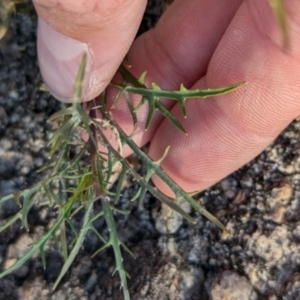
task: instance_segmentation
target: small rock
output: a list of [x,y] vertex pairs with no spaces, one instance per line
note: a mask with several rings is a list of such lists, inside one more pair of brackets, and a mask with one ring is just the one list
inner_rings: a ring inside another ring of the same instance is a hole
[[92,273],[87,282],[85,286],[85,287],[87,291],[91,291],[93,290],[95,285],[97,282],[98,278],[97,274],[93,273]]
[[272,148],[268,153],[268,159],[271,161],[277,161],[278,159],[278,153],[276,148]]
[[271,210],[272,209],[279,205],[284,206],[288,204],[293,194],[293,189],[291,185],[289,184],[285,184],[284,186],[278,187],[272,189],[271,197],[268,197],[267,202],[270,206]]
[[279,205],[275,207],[272,212],[270,216],[271,219],[275,222],[281,224],[283,223],[285,214],[287,209],[286,208],[286,207]]
[[14,100],[18,100],[19,96],[19,95],[16,90],[13,90],[9,92],[9,97],[13,99]]
[[221,277],[218,281],[213,282],[211,290],[208,290],[211,296],[211,300],[243,300],[256,299],[256,295],[254,291],[250,282],[244,277],[240,276],[236,273],[228,271],[224,271],[221,275]]
[[295,238],[299,241],[300,241],[300,225],[296,225],[298,226],[293,230],[293,234]]
[[0,141],[0,152],[1,154],[5,152],[6,151],[10,150],[12,146],[12,142],[7,138],[2,138]]
[[140,295],[144,297],[146,296],[148,292],[150,287],[150,283],[148,282],[147,281],[143,287],[142,287],[140,291]]
[[289,245],[288,232],[287,226],[277,226],[273,231],[269,237],[258,232],[254,233],[251,240],[249,240],[249,248],[254,250],[257,255],[262,258],[266,261],[271,265],[276,265],[279,260],[283,258],[292,251]]
[[295,167],[291,164],[287,165],[280,165],[278,168],[279,171],[285,174],[289,175],[295,173]]
[[10,245],[8,249],[7,257],[10,258],[16,258],[18,259],[22,257],[28,251],[28,247],[33,241],[32,239],[28,233],[24,233],[17,239],[15,243]]
[[[191,267],[187,270],[184,270],[180,272],[180,283],[181,297],[178,299],[191,299],[193,294],[195,294],[195,289],[199,289],[199,286],[203,285],[204,278],[203,271],[200,267]],[[174,292],[176,287],[177,286],[174,286]]]
[[230,199],[233,199],[235,197],[236,193],[236,192],[232,190],[229,190],[225,192],[226,197]]
[[[179,229],[182,224],[183,220],[183,217],[179,214],[171,209],[170,207],[163,203],[162,202],[160,214],[156,211],[153,212],[153,216],[155,220],[155,226],[158,231],[164,234],[171,234],[175,233]],[[189,203],[185,202],[180,205],[183,210],[188,213],[191,211],[191,207],[190,207]]]
[[231,184],[229,178],[226,178],[222,180],[220,184],[221,184],[221,189],[222,187],[223,191],[226,191],[230,189],[231,188]]
[[237,205],[239,205],[245,202],[247,194],[245,190],[240,190],[236,195],[233,201],[232,200],[232,204]]
[[260,210],[261,211],[265,211],[266,209],[266,207],[264,203],[262,202],[258,202],[256,205],[256,209]]
[[4,269],[6,270],[12,266],[17,262],[17,259],[15,258],[9,258],[5,260],[4,263]]
[[249,176],[243,176],[245,177],[241,179],[240,183],[243,188],[251,188],[253,185],[253,179]]
[[40,299],[48,299],[44,296],[48,296],[50,293],[50,291],[48,291],[48,292],[43,289],[44,283],[41,279],[41,278],[38,277],[34,279],[34,281],[29,284],[21,285],[23,286],[19,287],[18,291],[20,299],[33,299],[31,300]]
[[40,139],[34,139],[36,140],[31,140],[30,143],[30,147],[31,151],[35,152],[36,153],[37,153],[41,151],[41,149],[45,148],[45,144],[46,144],[44,140]]

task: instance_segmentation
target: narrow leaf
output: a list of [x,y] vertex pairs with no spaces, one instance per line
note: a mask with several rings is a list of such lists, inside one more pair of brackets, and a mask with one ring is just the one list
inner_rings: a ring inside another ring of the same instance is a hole
[[181,131],[186,134],[187,134],[184,128],[178,120],[171,114],[169,110],[164,107],[164,105],[159,102],[156,103],[156,108],[172,123]]
[[40,249],[55,233],[58,229],[62,221],[64,220],[65,216],[66,215],[62,214],[61,215],[53,226],[37,243],[33,244],[30,250],[21,258],[13,265],[9,268],[5,270],[0,274],[0,278],[2,278],[7,275],[18,269],[21,266],[34,255],[34,253]]
[[271,6],[276,19],[279,25],[283,35],[284,47],[288,48],[290,43],[290,39],[287,21],[286,14],[284,7],[283,0],[270,0],[269,2]]
[[108,242],[109,243],[106,243],[96,251],[92,254],[91,258],[95,257],[96,255],[108,247],[112,245]]
[[61,109],[61,110],[55,113],[48,118],[48,122],[51,122],[58,118],[63,117],[67,115],[72,115],[73,112],[72,107],[68,107],[68,108]]
[[4,226],[3,224],[0,228],[0,233],[9,227],[13,224],[19,219],[22,220],[22,214],[23,213],[19,212],[7,220],[5,221]]
[[120,174],[119,173],[118,181],[116,189],[115,198],[115,203],[117,203],[119,201],[121,193],[123,183],[126,177],[127,169],[125,165],[123,163],[122,165],[122,170]]
[[155,107],[155,98],[150,96],[151,97],[147,98],[149,106],[148,110],[148,114],[145,126],[145,130],[147,130],[149,127],[154,115]]
[[125,89],[124,94],[124,96],[128,106],[132,119],[134,127],[134,131],[135,131],[137,124],[137,118],[136,114],[135,109],[129,95],[127,91]]
[[90,203],[87,207],[84,218],[83,225],[78,237],[75,245],[69,255],[57,279],[54,284],[53,289],[55,290],[62,278],[68,270],[70,267],[83,243],[84,240],[89,229],[89,227],[85,226],[89,221],[90,216],[92,211],[93,203]]
[[82,61],[80,66],[79,71],[77,75],[74,87],[73,103],[76,105],[80,103],[81,99],[83,82],[84,77],[85,73],[86,66],[87,60],[87,55],[85,52],[82,58]]

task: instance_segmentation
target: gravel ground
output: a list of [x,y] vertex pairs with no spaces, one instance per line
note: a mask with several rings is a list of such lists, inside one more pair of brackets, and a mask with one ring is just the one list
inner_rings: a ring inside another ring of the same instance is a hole
[[[246,166],[198,196],[199,200],[233,232],[229,237],[196,212],[190,212],[198,224],[192,225],[177,216],[168,217],[168,209],[160,206],[158,201],[147,194],[142,209],[128,200],[138,187],[131,183],[125,188],[121,202],[122,208],[133,211],[129,216],[120,216],[117,222],[121,238],[136,255],[136,260],[125,254],[125,267],[130,274],[129,287],[132,299],[186,300],[199,299],[273,299],[300,300],[300,119],[293,122],[266,151]],[[36,60],[35,39],[36,20],[20,14],[13,21],[10,31],[0,45],[0,196],[31,185],[42,176],[35,171],[47,161],[47,118],[60,108],[60,104],[47,93],[40,90],[41,81]],[[98,240],[91,234],[86,240],[76,260],[56,291],[52,292],[52,286],[63,264],[61,253],[50,244],[46,251],[47,267],[44,271],[39,255],[35,256],[16,272],[0,280],[0,299],[92,299],[122,299],[117,276],[111,277],[114,264],[113,253],[109,250],[101,253],[91,260],[90,257],[99,246]],[[50,210],[34,208],[29,215],[30,232],[26,232],[17,224],[0,234],[0,268],[7,268],[27,251],[27,246],[50,227],[56,213]],[[157,4],[161,1],[152,1],[143,23],[144,28],[156,20],[161,11]],[[14,202],[8,202],[0,209],[0,226],[19,209]],[[103,224],[96,225],[101,228]]]

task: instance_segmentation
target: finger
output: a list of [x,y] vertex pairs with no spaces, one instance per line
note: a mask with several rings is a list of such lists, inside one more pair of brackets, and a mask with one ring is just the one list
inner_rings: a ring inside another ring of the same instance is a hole
[[75,1],[67,0],[35,0],[34,3],[39,16],[38,33],[38,54],[40,67],[43,78],[52,93],[62,101],[71,102],[73,93],[73,87],[84,52],[88,53],[88,59],[84,82],[83,102],[96,97],[107,86],[127,52],[134,38],[140,23],[147,0],[112,0],[108,1],[100,0]]
[[[195,84],[194,88],[205,87],[216,87],[246,80],[247,84],[235,92],[214,99],[188,101],[187,120],[182,117],[178,105],[171,111],[178,117],[188,132],[188,137],[182,134],[172,127],[167,121],[163,122],[153,139],[150,149],[150,155],[155,159],[160,157],[167,146],[172,145],[169,153],[162,165],[166,172],[188,192],[205,189],[246,163],[257,155],[276,138],[281,131],[296,117],[300,114],[300,85],[299,81],[300,73],[300,42],[299,38],[300,30],[300,4],[297,0],[286,1],[291,41],[291,45],[288,53],[283,50],[280,30],[275,22],[270,8],[267,1],[251,0],[243,3],[238,11],[216,50],[209,65],[207,75],[201,80]],[[154,181],[158,188],[169,195],[173,194],[169,188],[155,176]]]
[[[199,77],[206,73],[208,63],[213,52],[240,4],[242,0],[226,0],[222,1],[214,0],[210,1],[202,0],[194,0],[180,1],[178,0],[168,8],[155,29],[148,32],[136,40],[131,49],[128,56],[132,66],[130,70],[136,77],[140,76],[142,72],[147,71],[146,84],[149,85],[153,82],[157,83],[161,88],[170,89],[177,89],[182,82],[186,87],[190,87]],[[146,105],[137,113],[138,124],[138,128],[134,136],[134,140],[140,147],[148,142],[152,137],[157,127],[162,119],[161,115],[155,114],[148,132],[144,131],[148,109]],[[131,134],[133,128],[131,116],[125,100],[123,99],[113,111],[114,118],[127,134]],[[140,98],[132,95],[133,104],[137,104]],[[124,148],[124,156],[130,154],[131,150],[128,148]],[[175,103],[164,101],[165,106],[169,108]],[[110,99],[113,100],[115,91],[111,90]]]

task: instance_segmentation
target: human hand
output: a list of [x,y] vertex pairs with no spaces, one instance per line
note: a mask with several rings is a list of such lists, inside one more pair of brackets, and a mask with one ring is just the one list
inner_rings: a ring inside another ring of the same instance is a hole
[[[300,74],[300,42],[298,38],[300,31],[300,3],[295,0],[286,1],[286,7],[290,28],[290,47],[287,53],[282,48],[282,36],[273,16],[267,0],[253,0],[249,1],[235,0],[213,1],[197,0],[177,0],[167,11],[155,29],[148,32],[136,40],[128,55],[132,67],[130,71],[136,76],[147,70],[147,83],[155,82],[164,89],[177,89],[182,82],[186,87],[195,88],[218,87],[246,80],[247,85],[232,93],[205,100],[187,100],[187,119],[184,119],[178,106],[168,101],[164,103],[180,121],[188,133],[187,137],[160,116],[156,115],[148,132],[143,131],[146,118],[146,108],[138,112],[139,128],[134,137],[135,142],[141,146],[151,140],[150,156],[156,159],[160,158],[166,147],[170,144],[171,148],[162,165],[166,172],[187,191],[203,190],[238,168],[256,156],[296,117],[300,114],[300,84],[298,79]],[[128,134],[132,132],[132,120],[125,102],[121,102],[113,112],[114,118]],[[154,176],[153,182],[165,193],[171,196],[171,192],[164,182]],[[133,101],[138,102],[138,97],[132,97]],[[129,150],[125,148],[125,155],[129,155]]]
[[84,101],[91,100],[100,94],[108,84],[125,56],[137,32],[146,4],[147,0],[90,0],[86,1],[82,0],[33,0],[36,9],[39,16],[38,31],[38,52],[40,69],[46,84],[54,96],[63,102],[72,102],[73,88],[84,51],[88,54],[82,97]]

